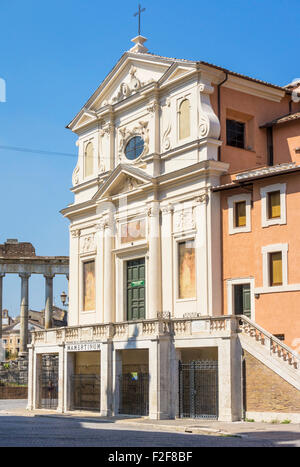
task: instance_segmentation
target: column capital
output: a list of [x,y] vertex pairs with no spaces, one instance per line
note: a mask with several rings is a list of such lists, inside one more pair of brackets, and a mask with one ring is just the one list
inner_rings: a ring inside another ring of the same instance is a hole
[[174,212],[174,207],[170,202],[169,204],[161,207],[161,211],[163,215],[170,214],[173,212]]
[[7,274],[4,273],[0,273],[0,279],[1,279]]
[[46,273],[42,275],[46,278],[44,279],[53,279],[55,276],[55,274],[51,273]]
[[19,277],[23,279],[30,279],[28,278],[32,275],[31,274],[26,272],[21,272],[23,273],[19,273]]
[[81,233],[80,229],[70,229],[71,234],[73,238],[78,238],[80,237],[80,233]]

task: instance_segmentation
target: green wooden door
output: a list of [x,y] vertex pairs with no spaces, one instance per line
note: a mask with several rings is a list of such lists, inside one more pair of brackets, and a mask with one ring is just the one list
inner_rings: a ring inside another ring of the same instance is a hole
[[127,264],[127,320],[145,319],[145,258],[140,258],[140,259],[128,261]]
[[234,310],[236,315],[241,315],[243,314],[248,317],[251,318],[251,301],[250,288],[250,284],[240,284],[234,286]]

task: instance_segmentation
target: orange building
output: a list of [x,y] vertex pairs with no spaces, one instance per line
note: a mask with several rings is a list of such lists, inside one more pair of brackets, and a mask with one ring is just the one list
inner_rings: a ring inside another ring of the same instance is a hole
[[[298,352],[300,348],[300,322],[299,318],[300,296],[300,248],[299,241],[300,219],[300,101],[297,93],[300,88],[299,83],[293,83],[284,89],[285,93],[280,100],[260,96],[257,88],[253,85],[253,95],[226,88],[219,92],[219,115],[221,122],[221,137],[223,144],[218,157],[221,161],[229,163],[228,175],[223,176],[221,185],[213,188],[213,192],[220,193],[222,220],[222,245],[223,309],[225,314],[244,314]],[[273,86],[269,84],[270,89],[275,90]]]

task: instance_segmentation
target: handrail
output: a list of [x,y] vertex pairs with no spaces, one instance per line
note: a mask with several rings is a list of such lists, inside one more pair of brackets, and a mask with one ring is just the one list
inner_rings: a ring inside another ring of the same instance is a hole
[[[244,315],[238,315],[236,317],[238,321],[239,325],[239,329],[243,332],[243,326],[241,323],[241,321],[245,323],[253,329],[257,331],[265,337],[270,340],[270,349],[273,353],[277,353],[279,357],[283,356],[280,354],[282,350],[284,354],[283,357],[284,357],[288,354],[293,357],[294,361],[289,361],[289,365],[296,365],[299,370],[300,366],[300,355],[285,344],[273,335],[257,324]],[[247,332],[244,330],[245,334]],[[254,336],[257,337],[257,335]],[[276,347],[277,345],[277,351]]]

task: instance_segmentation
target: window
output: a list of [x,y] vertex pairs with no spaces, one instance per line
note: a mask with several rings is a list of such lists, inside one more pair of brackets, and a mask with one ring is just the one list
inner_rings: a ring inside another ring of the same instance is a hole
[[92,261],[84,262],[83,265],[83,311],[95,311],[95,262],[93,259]]
[[233,234],[247,232],[251,231],[251,193],[242,193],[237,195],[232,196],[227,199],[228,205],[228,209],[229,235]]
[[278,224],[286,224],[286,182],[281,184],[276,184],[267,186],[260,189],[261,199],[261,203],[262,227],[266,227]]
[[184,299],[195,298],[196,294],[195,266],[195,246],[193,240],[178,242],[178,280],[179,288],[178,299]]
[[125,152],[126,158],[130,160],[134,160],[138,158],[142,153],[144,149],[144,141],[140,136],[136,136],[132,138],[131,138],[127,144],[125,150]]
[[269,258],[270,276],[269,274],[270,280],[270,286],[281,286],[283,282],[282,267],[282,252],[273,252],[269,254]]
[[280,205],[280,190],[272,192],[267,193],[268,203],[268,219],[275,219],[280,218],[281,214]]
[[245,148],[245,123],[229,119],[228,120],[227,118],[226,123],[227,145],[236,147],[241,148]]
[[283,341],[285,340],[285,335],[283,334],[274,334],[274,338],[275,337],[280,340]]
[[179,109],[179,139],[184,139],[190,136],[190,104],[188,99],[186,99],[181,102]]
[[93,162],[94,156],[94,150],[93,145],[90,141],[86,146],[85,150],[84,165],[84,169],[85,177],[89,177],[89,176],[93,175],[94,167],[94,160]]
[[300,290],[300,284],[288,284],[288,243],[284,244],[273,244],[262,247],[262,251],[263,283],[262,287],[255,288],[255,294],[265,293],[282,292],[289,291]]
[[235,227],[242,227],[246,226],[246,201],[242,201],[235,203]]

